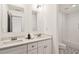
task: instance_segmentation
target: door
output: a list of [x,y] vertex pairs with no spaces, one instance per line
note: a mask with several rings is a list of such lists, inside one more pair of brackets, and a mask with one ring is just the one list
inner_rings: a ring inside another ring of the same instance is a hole
[[0,49],[0,54],[26,54],[27,52],[27,45],[21,45],[23,46],[18,46],[9,48],[5,48],[1,50]]
[[51,54],[51,40],[46,40],[45,42],[44,40],[43,52],[45,54]]
[[37,42],[33,42],[35,43],[29,43],[28,46],[28,54],[37,54]]
[[44,41],[40,41],[39,43],[38,41],[38,54],[44,54],[44,50],[43,45],[44,47]]
[[51,40],[50,39],[48,40],[38,42],[38,54],[50,54],[51,52]]

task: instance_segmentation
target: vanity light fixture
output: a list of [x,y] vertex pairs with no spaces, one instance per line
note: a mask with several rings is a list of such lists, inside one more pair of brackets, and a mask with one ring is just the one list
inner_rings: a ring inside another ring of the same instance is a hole
[[42,6],[42,4],[34,4],[32,5],[33,9],[33,10],[37,11],[41,10]]
[[38,4],[35,4],[31,7],[38,9],[39,7],[40,9],[42,5]]
[[37,8],[41,8],[41,5],[37,5],[36,9]]

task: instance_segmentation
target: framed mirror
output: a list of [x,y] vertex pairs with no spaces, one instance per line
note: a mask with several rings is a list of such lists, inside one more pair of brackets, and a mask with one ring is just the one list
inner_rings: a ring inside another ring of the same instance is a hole
[[16,32],[14,33],[19,32],[36,32],[37,30],[37,24],[38,26],[37,21],[37,12],[33,10],[32,5],[33,4],[26,4],[28,5],[24,4],[26,5],[23,4],[20,6],[19,7],[17,3],[17,5],[7,4],[2,4],[0,5],[1,7],[0,11],[1,9],[1,17],[0,15],[1,19],[0,21],[1,23],[0,27],[1,25],[1,31],[0,32],[5,33],[9,33]]
[[[23,28],[24,14],[24,8],[16,6],[17,5],[2,5],[3,9],[2,7],[2,19],[1,24],[2,28],[2,32],[23,32],[24,31]],[[5,16],[5,17],[4,18],[4,16]]]

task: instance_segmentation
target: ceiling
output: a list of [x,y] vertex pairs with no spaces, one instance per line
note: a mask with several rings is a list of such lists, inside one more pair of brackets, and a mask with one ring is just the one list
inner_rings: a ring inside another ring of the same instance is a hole
[[76,5],[70,4],[62,4],[58,5],[59,7],[59,11],[66,13],[70,13],[79,12],[79,4],[74,4]]

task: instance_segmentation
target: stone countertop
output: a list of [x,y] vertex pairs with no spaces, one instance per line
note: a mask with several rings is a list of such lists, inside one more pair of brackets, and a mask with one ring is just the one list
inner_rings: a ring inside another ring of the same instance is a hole
[[0,41],[0,49],[2,49],[10,47],[16,46],[24,44],[26,44],[39,41],[50,39],[51,39],[51,36],[49,35],[43,35],[45,36],[35,38],[33,39],[28,39],[30,40],[23,38],[18,38],[17,40],[11,41],[6,42]]

